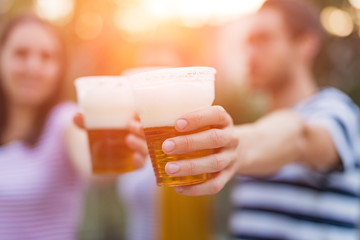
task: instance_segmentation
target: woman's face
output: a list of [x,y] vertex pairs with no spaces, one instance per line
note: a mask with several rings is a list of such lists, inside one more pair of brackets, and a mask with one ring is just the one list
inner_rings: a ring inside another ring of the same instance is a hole
[[11,31],[0,51],[0,72],[4,91],[8,100],[13,104],[18,104],[26,106],[36,107],[45,103],[54,92],[57,84],[60,68],[59,54],[60,48],[59,42],[51,32],[41,24],[34,22],[24,22],[16,26]]

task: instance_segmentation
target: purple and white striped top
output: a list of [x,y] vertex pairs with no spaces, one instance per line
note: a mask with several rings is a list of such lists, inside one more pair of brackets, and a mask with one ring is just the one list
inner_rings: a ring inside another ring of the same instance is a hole
[[64,132],[77,109],[75,104],[69,102],[58,105],[50,112],[42,135],[37,145],[32,148],[21,142],[12,142],[0,147],[0,240],[50,240],[67,240],[76,238],[78,224],[81,216],[82,198],[84,186],[83,182],[70,161],[64,146]]

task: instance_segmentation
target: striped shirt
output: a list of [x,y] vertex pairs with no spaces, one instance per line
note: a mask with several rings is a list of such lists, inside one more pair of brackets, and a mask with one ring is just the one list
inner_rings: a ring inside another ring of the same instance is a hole
[[358,108],[345,94],[333,88],[325,88],[309,99],[297,105],[294,109],[306,122],[319,124],[329,132],[342,162],[340,167],[330,172],[324,173],[318,172],[300,163],[296,164],[290,164],[281,169],[276,175],[268,178],[255,178],[237,177],[235,186],[232,191],[231,199],[234,209],[230,221],[230,228],[233,239],[246,239],[259,240],[263,239],[290,240],[359,240],[359,231],[360,203],[359,199],[360,187],[360,112]]
[[0,147],[0,240],[68,240],[76,238],[76,230],[80,217],[80,212],[82,200],[82,193],[83,183],[71,164],[64,148],[63,139],[64,130],[70,122],[73,115],[76,110],[76,105],[69,103],[63,103],[54,108],[49,115],[42,135],[37,145],[32,148],[21,142],[12,142]]

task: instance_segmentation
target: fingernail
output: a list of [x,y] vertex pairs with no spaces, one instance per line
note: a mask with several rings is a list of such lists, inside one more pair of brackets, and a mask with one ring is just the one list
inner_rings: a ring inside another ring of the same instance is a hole
[[167,169],[165,169],[168,174],[174,174],[179,171],[180,168],[177,164],[173,163],[168,163],[165,168]]
[[183,187],[174,187],[174,190],[178,193],[184,192],[183,191]]
[[163,143],[162,148],[164,151],[165,152],[170,152],[175,149],[175,143],[172,141],[167,140]]
[[187,121],[183,119],[180,119],[176,121],[176,124],[177,128],[182,130],[185,129],[186,125],[187,127],[188,122]]

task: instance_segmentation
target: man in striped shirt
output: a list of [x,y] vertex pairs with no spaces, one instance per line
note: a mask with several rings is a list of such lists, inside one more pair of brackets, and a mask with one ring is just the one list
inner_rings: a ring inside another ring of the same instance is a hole
[[360,238],[358,229],[360,213],[359,195],[360,189],[360,112],[357,106],[343,93],[333,88],[318,89],[312,73],[313,62],[321,48],[324,35],[317,10],[303,0],[268,0],[254,17],[253,25],[248,36],[248,48],[250,71],[250,84],[255,89],[260,89],[269,93],[270,113],[253,124],[234,126],[228,114],[220,107],[216,106],[185,115],[175,122],[176,129],[181,132],[193,131],[209,125],[216,128],[204,132],[168,139],[163,143],[163,152],[170,154],[179,154],[204,149],[218,149],[216,154],[202,158],[168,163],[165,170],[169,175],[178,176],[194,175],[204,173],[211,173],[213,178],[205,183],[189,186],[175,187],[176,192],[186,195],[216,194],[236,174],[236,181],[231,197],[234,208],[230,222],[230,228],[233,239],[320,240],[355,240]]
[[[312,64],[318,50],[322,43],[323,36],[319,15],[313,7],[303,2],[284,0],[269,0],[255,16],[253,27],[249,35],[248,44],[252,50],[262,52],[261,56],[257,53],[250,57],[253,72],[251,79],[256,88],[262,88],[274,96],[272,106],[275,111],[279,106],[290,107],[307,123],[314,124],[327,130],[331,137],[332,142],[341,161],[332,167],[319,159],[316,168],[307,166],[302,163],[289,164],[285,166],[273,176],[265,178],[252,178],[238,177],[231,197],[234,209],[230,222],[230,226],[234,239],[277,239],[334,240],[359,239],[358,227],[359,221],[359,205],[360,173],[359,168],[360,152],[360,118],[359,111],[347,96],[337,90],[330,88],[321,89],[315,94],[297,102],[287,102],[283,100],[287,94],[295,95],[300,93],[301,87],[296,90],[286,90],[288,85],[300,78],[303,84],[314,89],[311,73]],[[298,44],[299,48],[288,49],[286,44],[297,41],[310,42],[306,44]],[[327,148],[323,150],[319,148],[317,156],[322,159],[332,152]],[[281,58],[287,54],[293,55],[287,59],[293,63],[286,63]],[[297,55],[305,55],[302,62]],[[294,62],[297,66],[294,70],[291,66]]]

